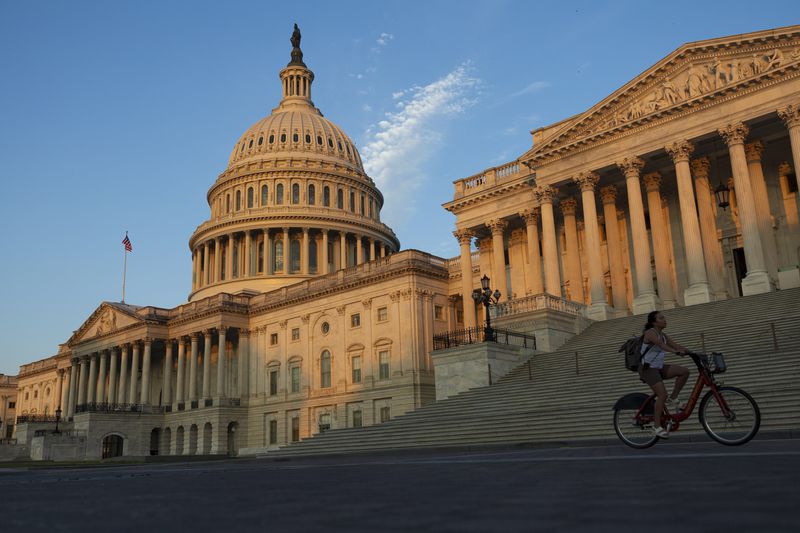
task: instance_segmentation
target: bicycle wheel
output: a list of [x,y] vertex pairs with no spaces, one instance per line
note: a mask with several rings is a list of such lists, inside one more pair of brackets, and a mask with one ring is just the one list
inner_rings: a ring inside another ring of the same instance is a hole
[[703,397],[699,409],[699,416],[700,422],[707,434],[714,440],[722,444],[731,446],[744,444],[755,436],[760,426],[760,411],[754,399],[745,391],[735,387],[721,387],[717,390],[728,406],[729,414],[725,415],[714,394],[710,391]]
[[636,416],[639,408],[628,408],[622,407],[614,410],[614,416],[613,423],[615,431],[617,435],[623,443],[633,448],[642,449],[653,446],[659,439],[652,431],[652,423],[643,424]]

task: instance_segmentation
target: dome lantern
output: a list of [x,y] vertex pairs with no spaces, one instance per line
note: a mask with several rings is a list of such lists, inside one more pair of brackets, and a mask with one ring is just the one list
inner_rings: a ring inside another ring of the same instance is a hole
[[301,33],[296,23],[290,42],[292,43],[291,60],[279,75],[282,86],[282,99],[278,109],[283,110],[299,107],[310,107],[316,110],[311,99],[311,85],[314,79],[314,73],[303,63],[303,54],[300,48]]

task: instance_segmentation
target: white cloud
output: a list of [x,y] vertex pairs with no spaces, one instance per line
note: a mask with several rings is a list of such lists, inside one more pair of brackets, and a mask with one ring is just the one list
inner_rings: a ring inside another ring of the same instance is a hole
[[[383,214],[386,221],[402,224],[413,216],[416,210],[415,201],[419,190],[430,178],[424,173],[423,164],[441,144],[442,135],[437,129],[441,120],[459,115],[475,104],[480,93],[481,80],[471,75],[471,67],[468,63],[460,66],[442,78],[424,86],[415,86],[404,91],[405,98],[399,111],[386,113],[385,118],[368,129],[365,136],[367,140],[361,151],[367,172],[385,195],[386,203]],[[399,99],[398,93],[393,93],[392,98]]]
[[376,43],[381,46],[385,46],[389,43],[388,42],[394,39],[394,35],[389,33],[384,32],[380,34],[380,35],[376,42]]
[[534,81],[522,89],[509,95],[507,99],[511,99],[530,94],[533,94],[542,90],[550,86],[550,83],[545,81]]
[[366,112],[370,112],[372,111],[372,107],[368,104],[366,104],[366,103],[362,105],[362,111]]

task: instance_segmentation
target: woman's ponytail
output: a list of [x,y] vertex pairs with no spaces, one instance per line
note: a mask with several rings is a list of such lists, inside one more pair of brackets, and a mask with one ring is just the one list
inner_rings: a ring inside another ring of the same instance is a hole
[[647,322],[642,330],[646,332],[646,331],[653,328],[654,326],[654,322],[659,312],[660,311],[653,311],[647,314]]

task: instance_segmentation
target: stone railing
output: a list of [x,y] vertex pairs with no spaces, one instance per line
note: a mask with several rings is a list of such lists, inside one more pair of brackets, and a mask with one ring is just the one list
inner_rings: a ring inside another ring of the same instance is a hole
[[56,368],[57,364],[55,357],[50,358],[41,360],[21,366],[20,369],[20,375],[23,375],[35,372]]
[[[461,273],[461,260],[460,256],[457,256],[446,260],[447,268],[450,273]],[[479,263],[480,255],[480,251],[471,251],[471,262],[474,269]]]
[[95,413],[133,413],[156,414],[164,412],[164,406],[152,405],[146,405],[131,403],[124,403],[120,404],[114,403],[88,403],[86,404],[80,404],[76,406],[75,413],[82,413],[86,412]]
[[179,306],[169,311],[169,318],[173,319],[217,309],[246,313],[250,297],[241,295],[233,295],[225,293],[221,293],[203,299]]
[[0,375],[0,385],[11,386],[16,386],[17,384],[17,377],[15,376],[4,375]]
[[453,182],[455,187],[454,198],[457,199],[477,191],[491,187],[495,185],[499,182],[521,177],[524,173],[520,165],[519,161],[513,161],[502,165],[491,168],[477,174],[457,180]]
[[493,318],[497,318],[546,309],[554,310],[576,316],[583,316],[585,313],[585,305],[548,294],[544,293],[541,294],[528,296],[504,302],[490,307],[490,313]]

